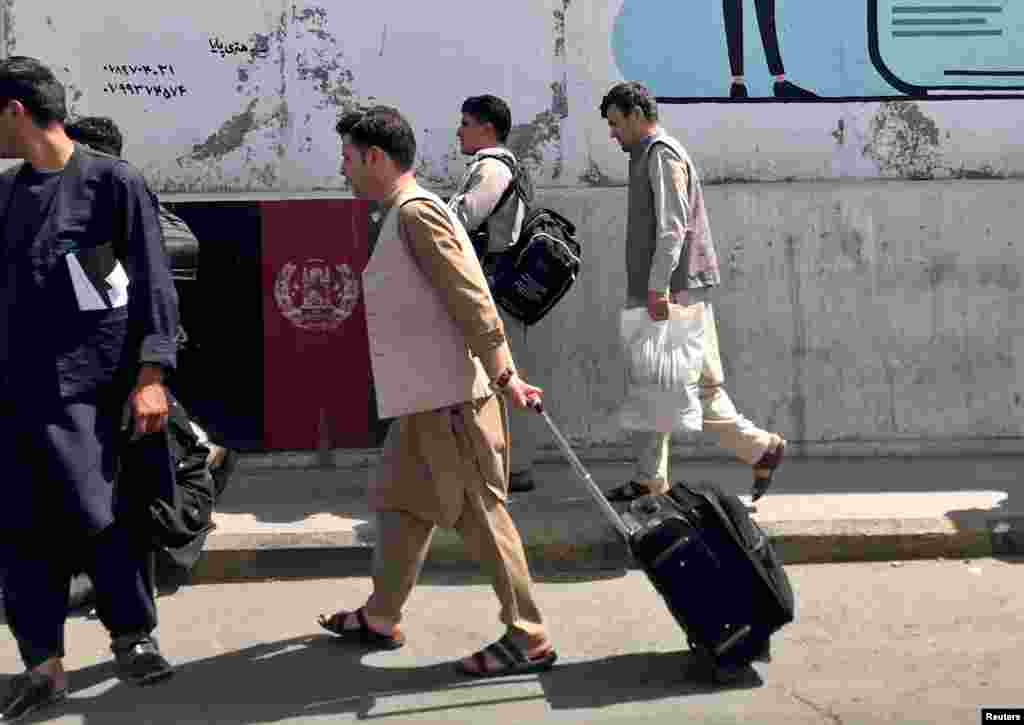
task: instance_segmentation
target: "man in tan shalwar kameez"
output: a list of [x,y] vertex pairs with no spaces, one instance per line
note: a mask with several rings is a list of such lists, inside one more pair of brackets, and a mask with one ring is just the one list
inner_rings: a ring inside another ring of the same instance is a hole
[[540,406],[542,390],[523,381],[516,372],[496,307],[465,229],[439,197],[418,186],[412,170],[417,142],[408,123],[395,108],[379,107],[346,115],[335,128],[342,139],[343,172],[358,197],[381,202],[384,218],[378,241],[363,276],[371,359],[381,418],[394,418],[369,494],[378,522],[372,574],[374,590],[363,607],[321,618],[320,624],[340,638],[390,649],[404,645],[405,638],[399,627],[403,608],[417,580],[436,525],[456,529],[492,579],[507,632],[501,639],[457,663],[460,671],[477,676],[517,674],[551,668],[556,657],[533,597],[532,584],[520,536],[505,506],[508,484],[507,425],[503,396],[519,407]]

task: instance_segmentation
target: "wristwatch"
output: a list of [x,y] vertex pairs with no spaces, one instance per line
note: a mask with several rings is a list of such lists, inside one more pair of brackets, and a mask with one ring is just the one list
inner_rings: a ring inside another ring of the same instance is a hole
[[490,386],[492,390],[499,392],[504,390],[515,373],[511,368],[506,368],[498,377],[491,381]]

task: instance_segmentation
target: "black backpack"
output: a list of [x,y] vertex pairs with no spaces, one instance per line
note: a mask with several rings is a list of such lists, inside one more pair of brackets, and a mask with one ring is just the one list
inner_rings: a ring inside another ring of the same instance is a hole
[[528,174],[522,164],[516,163],[506,156],[488,155],[480,158],[498,158],[512,170],[513,178],[495,206],[495,211],[501,208],[514,193],[527,207],[518,239],[502,252],[485,253],[487,240],[484,235],[482,252],[474,238],[474,246],[480,258],[495,301],[507,313],[527,326],[534,324],[544,317],[569,290],[578,276],[581,265],[581,248],[575,237],[576,228],[570,221],[552,209],[532,206],[534,190]]
[[163,204],[158,203],[159,217],[165,251],[168,257],[173,279],[178,280],[195,280],[197,276],[199,257],[199,242],[185,221]]

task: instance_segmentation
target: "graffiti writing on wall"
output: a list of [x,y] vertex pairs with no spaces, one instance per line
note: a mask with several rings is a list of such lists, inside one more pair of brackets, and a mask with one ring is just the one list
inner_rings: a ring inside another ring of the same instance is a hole
[[1024,3],[1001,0],[878,0],[827,2],[816,0],[707,0],[682,4],[674,0],[624,0],[612,31],[612,45],[617,65],[626,78],[643,81],[663,100],[685,102],[720,101],[789,101],[882,100],[907,97],[930,98],[1024,97]]
[[108,83],[103,88],[103,93],[127,96],[142,96],[169,99],[185,96],[189,90],[183,85],[144,84],[122,83]]
[[112,74],[126,76],[135,75],[160,76],[175,75],[174,65],[169,65],[159,64],[154,66],[146,64],[137,65],[129,64],[105,64],[102,69]]
[[256,37],[251,46],[244,42],[225,42],[218,38],[209,38],[210,52],[214,55],[218,55],[222,58],[239,54],[244,54],[253,57],[263,58],[269,55],[270,51],[269,45],[265,37]]
[[[172,81],[170,84],[156,83],[109,82],[101,89],[104,94],[127,96],[170,99],[182,97],[188,93],[188,89],[183,85]],[[168,78],[175,75],[174,65],[168,64],[108,64],[102,66],[103,70],[115,76],[143,76],[147,78]]]

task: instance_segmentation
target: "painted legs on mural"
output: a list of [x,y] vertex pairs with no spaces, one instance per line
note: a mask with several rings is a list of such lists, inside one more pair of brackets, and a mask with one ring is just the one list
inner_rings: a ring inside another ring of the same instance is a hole
[[[769,71],[774,78],[773,94],[778,99],[798,99],[817,98],[815,94],[786,80],[777,33],[775,14],[775,0],[754,0],[762,43]],[[732,79],[730,90],[730,98],[748,98],[744,75],[743,0],[723,0],[723,13],[730,68]]]

